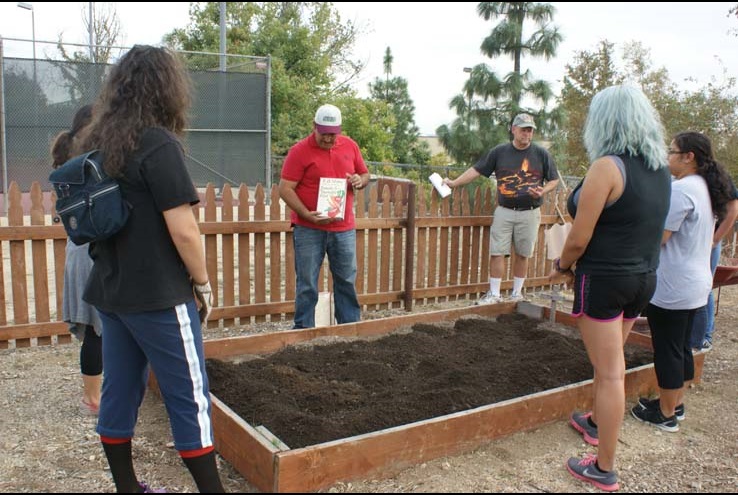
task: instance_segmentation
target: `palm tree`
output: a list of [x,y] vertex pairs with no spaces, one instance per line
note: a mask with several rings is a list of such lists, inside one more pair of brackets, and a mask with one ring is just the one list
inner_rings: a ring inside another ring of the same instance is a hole
[[392,73],[392,66],[393,58],[389,45],[386,49],[385,55],[383,59],[383,64],[385,76],[385,101],[389,101],[389,78]]
[[[503,55],[510,55],[514,62],[513,71],[505,76],[502,91],[512,101],[512,109],[516,112],[522,109],[520,103],[524,94],[530,94],[546,104],[552,96],[550,85],[543,80],[533,80],[529,71],[522,72],[521,59],[525,54],[534,57],[544,57],[547,61],[556,55],[556,49],[563,39],[557,28],[548,24],[553,18],[555,10],[554,5],[529,2],[480,2],[477,8],[478,14],[486,20],[495,20],[500,17],[506,17],[496,25],[488,37],[482,42],[481,51],[490,58],[497,58]],[[526,19],[533,21],[538,28],[528,39],[523,40],[523,26]],[[480,87],[483,96],[486,88]]]
[[422,151],[422,146],[418,141],[419,132],[414,119],[415,105],[410,97],[407,80],[401,77],[391,77],[393,58],[390,47],[387,46],[383,60],[385,80],[375,78],[374,82],[369,84],[370,94],[373,99],[386,102],[394,117],[395,121],[392,127],[387,129],[387,132],[392,134],[392,143],[393,159],[400,163],[417,163],[420,158],[422,163],[430,160],[430,155]]
[[[546,81],[535,79],[529,70],[523,71],[521,61],[523,56],[542,57],[548,60],[555,56],[556,50],[562,39],[557,27],[549,25],[556,10],[551,4],[524,2],[480,2],[477,7],[477,13],[486,20],[503,18],[483,41],[480,47],[482,52],[490,58],[498,58],[507,54],[513,59],[513,71],[500,76],[483,63],[473,67],[462,93],[452,99],[449,106],[461,117],[449,126],[441,126],[436,131],[450,156],[466,163],[473,163],[488,149],[507,139],[510,121],[518,112],[524,111],[534,115],[539,129],[545,132],[550,131],[560,122],[560,113],[555,111],[550,114],[544,109],[553,96],[553,91]],[[523,27],[526,20],[533,21],[538,28],[527,39],[523,39]],[[523,107],[525,97],[541,104],[539,109]],[[455,149],[461,145],[466,149]]]

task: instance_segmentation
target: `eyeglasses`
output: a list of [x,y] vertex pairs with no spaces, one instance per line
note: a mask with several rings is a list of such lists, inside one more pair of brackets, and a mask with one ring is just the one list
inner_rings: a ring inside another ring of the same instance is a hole
[[667,153],[668,155],[677,154],[682,154],[686,153],[686,152],[674,150],[668,150]]

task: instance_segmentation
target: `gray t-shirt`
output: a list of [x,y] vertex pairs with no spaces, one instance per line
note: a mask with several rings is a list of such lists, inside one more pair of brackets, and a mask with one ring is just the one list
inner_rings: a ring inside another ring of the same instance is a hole
[[695,174],[673,181],[670,207],[664,229],[672,232],[670,239],[661,247],[660,262],[657,272],[657,287],[651,303],[663,309],[684,310],[695,309],[705,305],[712,286],[712,274],[710,268],[710,256],[715,220],[712,210],[710,197],[706,182],[701,176]]

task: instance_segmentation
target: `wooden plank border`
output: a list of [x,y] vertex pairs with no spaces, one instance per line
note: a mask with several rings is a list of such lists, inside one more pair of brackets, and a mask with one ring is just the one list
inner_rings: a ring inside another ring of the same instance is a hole
[[[501,436],[538,427],[567,417],[573,409],[586,409],[592,406],[592,379],[581,382],[469,410],[357,436],[292,450],[279,450],[214,396],[213,403],[213,422],[217,449],[247,480],[263,491],[286,492],[303,492],[320,490],[337,482],[369,477],[387,477],[405,468],[432,459],[470,450]],[[269,353],[288,345],[324,336],[364,336],[382,334],[418,322],[436,322],[456,319],[469,314],[492,316],[515,311],[515,303],[504,303],[402,316],[327,327],[205,341],[206,358],[218,358],[248,353]],[[657,386],[653,363],[626,371],[626,396],[630,399],[655,392]],[[695,381],[701,377],[705,352],[695,354]],[[571,315],[557,311],[555,320],[571,325]],[[639,334],[632,340],[636,344],[643,341],[643,335]],[[549,310],[543,307],[544,318]]]

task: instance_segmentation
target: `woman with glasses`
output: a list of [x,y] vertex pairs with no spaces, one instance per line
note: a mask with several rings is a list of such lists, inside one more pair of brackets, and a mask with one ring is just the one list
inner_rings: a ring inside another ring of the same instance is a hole
[[673,176],[671,202],[663,234],[656,290],[648,306],[647,313],[654,349],[654,365],[660,392],[660,397],[652,400],[641,398],[631,412],[635,418],[669,432],[679,431],[679,420],[685,417],[684,399],[685,383],[694,379],[694,365],[690,342],[690,333],[697,309],[705,305],[712,286],[713,277],[710,267],[710,260],[715,222],[726,218],[727,204],[734,199],[731,182],[725,170],[714,158],[710,141],[705,135],[695,132],[682,132],[674,137],[668,151],[669,168]]

